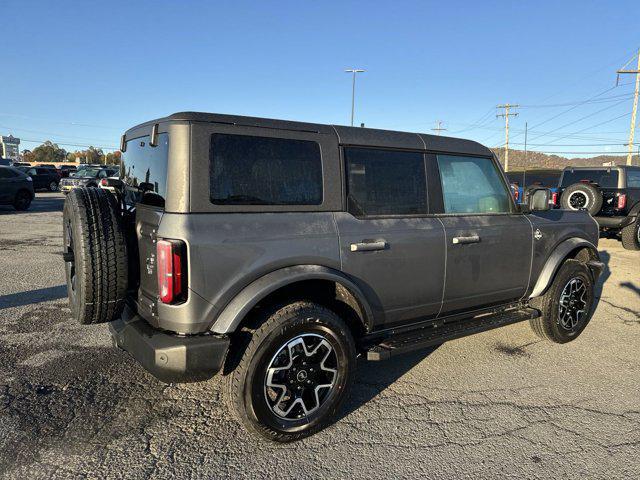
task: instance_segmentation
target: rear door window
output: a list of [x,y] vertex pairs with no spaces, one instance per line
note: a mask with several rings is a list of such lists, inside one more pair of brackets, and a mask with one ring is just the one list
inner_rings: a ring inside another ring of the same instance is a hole
[[362,148],[345,148],[344,153],[347,170],[348,184],[348,211],[356,216],[388,216],[419,215],[428,213],[426,185],[425,158],[423,154],[418,152],[409,152]]
[[436,155],[440,172],[445,209],[445,213],[473,214],[500,213],[509,213],[511,208],[509,193],[496,166],[492,160],[487,158],[447,155]]
[[316,141],[227,134],[213,134],[211,138],[210,159],[210,202],[221,205],[322,205],[323,197],[322,164],[320,146]]

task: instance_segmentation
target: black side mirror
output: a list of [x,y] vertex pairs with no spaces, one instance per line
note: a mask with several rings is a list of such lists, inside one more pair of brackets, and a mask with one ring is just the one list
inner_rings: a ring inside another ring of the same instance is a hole
[[550,209],[551,195],[551,191],[547,188],[538,187],[536,188],[531,188],[528,192],[526,201],[529,211],[545,211]]

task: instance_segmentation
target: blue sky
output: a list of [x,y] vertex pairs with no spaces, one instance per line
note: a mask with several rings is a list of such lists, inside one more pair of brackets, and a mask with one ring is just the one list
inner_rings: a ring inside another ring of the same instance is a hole
[[[472,138],[493,147],[503,143],[503,120],[495,119],[495,105],[506,102],[523,104],[518,117],[512,118],[513,142],[523,142],[522,130],[528,121],[532,150],[569,152],[618,151],[625,147],[607,144],[627,141],[631,108],[632,76],[622,77],[620,87],[615,88],[615,70],[629,60],[640,45],[639,1],[598,2],[582,1],[545,2],[293,1],[211,1],[47,2],[1,0],[3,73],[1,81],[0,133],[23,137],[23,147],[32,148],[41,140],[52,139],[72,150],[78,145],[117,146],[120,133],[137,123],[185,109],[341,124],[350,123],[351,82],[344,69],[353,66],[366,69],[357,79],[356,122],[372,127],[428,132],[441,119],[451,135]],[[536,106],[564,104],[593,98],[596,102],[575,106]]]

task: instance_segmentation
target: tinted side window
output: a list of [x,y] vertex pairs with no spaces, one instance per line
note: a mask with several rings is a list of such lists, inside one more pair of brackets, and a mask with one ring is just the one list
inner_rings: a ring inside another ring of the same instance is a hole
[[376,149],[356,148],[345,148],[344,153],[347,170],[348,184],[348,211],[357,216],[402,215],[413,215],[424,214],[428,212],[427,204],[425,162],[423,154],[416,152],[402,152]]
[[630,188],[640,188],[640,170],[627,170],[627,187]]
[[501,213],[510,212],[509,193],[502,180],[497,168],[491,159],[485,158],[445,155],[437,155],[438,164],[440,172],[445,208],[445,213]]
[[317,142],[301,140],[222,134],[214,134],[211,138],[210,161],[210,199],[212,203],[224,205],[321,205],[323,198],[322,165],[320,147]]

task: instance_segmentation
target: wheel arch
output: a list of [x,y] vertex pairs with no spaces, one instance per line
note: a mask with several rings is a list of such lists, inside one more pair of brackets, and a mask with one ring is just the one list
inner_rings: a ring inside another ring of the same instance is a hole
[[[350,328],[367,332],[371,330],[373,318],[372,310],[362,290],[342,272],[328,267],[317,265],[299,265],[283,268],[266,274],[243,288],[225,307],[217,317],[210,329],[213,333],[222,334],[229,334],[235,332],[243,323],[255,307],[260,305],[273,304],[285,298],[291,298],[298,301],[301,297],[328,301],[332,299],[343,305],[355,315],[351,318],[347,318]],[[333,286],[333,294],[329,295],[330,291],[323,288]]]
[[583,263],[588,264],[595,277],[599,275],[603,267],[596,246],[587,240],[581,238],[573,237],[565,240],[559,243],[548,258],[543,267],[532,292],[528,298],[534,298],[543,295],[551,284],[557,271],[564,261],[568,259],[577,259]]

